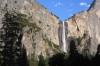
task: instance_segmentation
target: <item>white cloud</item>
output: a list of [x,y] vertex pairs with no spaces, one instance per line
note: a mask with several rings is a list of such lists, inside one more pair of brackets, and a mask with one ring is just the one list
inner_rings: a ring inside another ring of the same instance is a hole
[[79,5],[81,6],[90,7],[90,5],[84,2],[81,2]]
[[60,2],[57,2],[54,6],[56,7],[62,5],[64,5]]
[[86,6],[88,7],[92,6],[90,5]]
[[80,6],[87,6],[87,3],[83,2],[82,3],[81,1]]

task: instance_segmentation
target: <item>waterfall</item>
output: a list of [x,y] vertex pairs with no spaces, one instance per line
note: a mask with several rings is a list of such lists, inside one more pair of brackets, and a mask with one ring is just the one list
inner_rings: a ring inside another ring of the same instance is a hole
[[67,54],[67,49],[66,42],[65,29],[65,22],[63,22],[62,35],[62,51],[66,52]]

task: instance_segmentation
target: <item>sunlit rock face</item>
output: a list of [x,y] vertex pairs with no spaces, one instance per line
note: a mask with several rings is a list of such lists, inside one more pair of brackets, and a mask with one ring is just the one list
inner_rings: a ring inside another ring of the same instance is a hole
[[[82,52],[87,51],[91,53],[93,55],[96,53],[98,44],[100,44],[100,29],[99,31],[100,27],[100,6],[99,8],[100,4],[100,0],[94,0],[94,1],[89,10],[88,11],[84,11],[75,15],[71,18],[66,21],[66,22],[68,25],[68,31],[69,31],[67,35],[68,35],[68,37],[74,38],[74,39],[76,42],[77,48],[79,52]],[[81,40],[79,40],[80,37]],[[80,42],[80,44],[77,43]]]
[[58,24],[60,20],[59,19],[59,18],[54,15],[41,5],[34,0],[0,0],[0,27],[2,27],[2,19],[5,13],[4,13],[2,9],[4,9],[7,5],[7,9],[10,11],[14,11],[20,13],[25,14],[29,17],[31,22],[34,23],[36,23],[37,26],[41,28],[41,30],[36,32],[36,30],[35,32],[33,28],[31,31],[29,27],[25,27],[23,30],[24,35],[23,33],[22,43],[25,45],[27,52],[27,53],[29,56],[33,53],[37,55],[37,56],[41,54],[42,52],[43,56],[47,57],[45,56],[48,55],[46,54],[51,55],[54,53],[54,49],[56,49],[53,45],[51,46],[49,45],[51,41],[54,45],[58,45],[57,46],[59,45],[58,30],[59,26]]

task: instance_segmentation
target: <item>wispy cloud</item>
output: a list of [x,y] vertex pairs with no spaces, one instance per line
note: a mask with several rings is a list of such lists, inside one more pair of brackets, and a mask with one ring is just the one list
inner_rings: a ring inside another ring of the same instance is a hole
[[55,7],[63,5],[61,2],[58,2],[54,5]]
[[86,6],[88,7],[92,6],[90,5]]
[[90,7],[90,5],[84,2],[81,2],[79,5],[81,6]]
[[87,6],[87,3],[83,2],[82,3],[81,1],[80,6]]

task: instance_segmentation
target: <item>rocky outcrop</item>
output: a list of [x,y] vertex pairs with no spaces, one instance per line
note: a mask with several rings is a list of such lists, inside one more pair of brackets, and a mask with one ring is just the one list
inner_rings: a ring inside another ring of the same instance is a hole
[[[68,25],[68,35],[67,33],[68,39],[70,37],[75,39],[77,46],[77,50],[78,48],[79,52],[87,51],[91,53],[93,56],[97,51],[97,47],[100,43],[100,29],[99,31],[100,26],[99,28],[100,22],[100,6],[99,8],[100,4],[99,5],[100,1],[98,0],[94,0],[93,4],[91,6],[88,11],[84,11],[75,15],[71,18],[66,21],[66,22]],[[78,43],[79,41],[80,43],[81,44]]]
[[34,29],[30,29],[29,27],[25,27],[23,30],[24,35],[23,33],[22,43],[25,45],[27,51],[27,55],[30,56],[32,55],[30,54],[35,54],[37,56],[41,54],[42,52],[43,56],[47,57],[45,56],[49,55],[53,55],[52,54],[59,51],[58,48],[59,48],[58,44],[59,46],[58,30],[59,27],[58,24],[60,20],[54,15],[41,5],[34,0],[0,0],[0,27],[2,27],[2,19],[4,16],[5,12],[2,10],[5,10],[5,6],[8,10],[8,11],[12,11],[23,14],[27,15],[29,20],[30,20],[31,23],[35,23],[40,29],[39,31],[34,31]]

